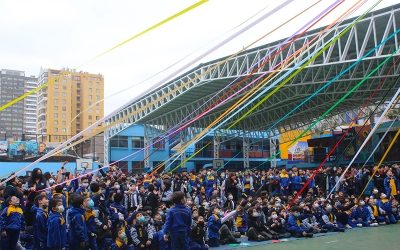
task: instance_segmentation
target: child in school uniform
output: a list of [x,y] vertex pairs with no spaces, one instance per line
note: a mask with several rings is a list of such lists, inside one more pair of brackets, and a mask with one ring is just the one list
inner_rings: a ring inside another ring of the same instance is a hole
[[37,195],[39,196],[35,197],[34,204],[37,206],[37,210],[35,218],[35,222],[33,225],[33,231],[34,229],[33,235],[34,249],[42,250],[46,249],[47,241],[47,228],[48,214],[47,209],[49,202],[49,200],[46,195]]
[[65,209],[63,205],[63,201],[58,198],[53,198],[49,203],[49,208],[48,206],[49,214],[47,232],[48,232],[47,243],[47,248],[50,250],[59,250],[67,246],[67,230],[65,220],[63,217],[63,214]]
[[188,238],[191,234],[192,214],[190,209],[186,207],[185,203],[186,203],[185,195],[182,191],[178,191],[173,193],[170,200],[174,203],[174,207],[169,210],[167,214],[165,223],[164,228],[164,239],[167,243],[169,235],[171,244],[171,250],[183,250],[189,249]]
[[133,250],[133,248],[128,245],[127,242],[128,242],[126,233],[122,230],[120,229],[117,234],[117,236],[114,243],[111,246],[111,250]]
[[83,204],[84,200],[83,196],[78,195],[73,198],[71,203],[72,207],[70,208],[68,213],[69,229],[68,242],[69,240],[69,250],[84,250],[89,241],[88,236],[86,224],[85,215],[86,211]]
[[0,221],[2,250],[15,250],[16,248],[20,233],[25,227],[25,220],[22,209],[20,207],[20,200],[16,196],[12,196],[6,199],[6,203],[8,206],[2,211]]
[[84,200],[84,206],[86,210],[85,217],[86,221],[86,225],[88,232],[88,236],[89,240],[88,244],[90,249],[92,250],[96,250],[98,249],[96,239],[97,238],[96,231],[97,229],[95,220],[96,218],[95,212],[93,210],[94,205],[94,201],[89,197],[85,197]]

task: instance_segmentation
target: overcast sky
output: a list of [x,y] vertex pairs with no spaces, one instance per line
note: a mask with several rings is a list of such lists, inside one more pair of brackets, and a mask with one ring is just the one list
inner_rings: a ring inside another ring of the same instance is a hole
[[[59,69],[63,67],[75,68],[83,63],[181,10],[199,1],[196,0],[108,0],[70,0],[66,1],[44,0],[0,0],[0,69],[25,70],[27,75],[38,75],[40,67]],[[109,113],[164,77],[234,32],[234,28],[263,9],[265,9],[248,23],[285,1],[255,0],[210,0],[210,1],[185,14],[78,69],[94,73],[102,73],[105,77],[105,96],[107,97],[130,86],[134,87],[105,101],[105,114]],[[295,0],[294,2],[194,65],[189,69],[201,63],[234,53],[256,40],[313,3],[318,0]],[[287,37],[331,4],[334,0],[324,0],[311,10],[266,38],[256,46]],[[329,24],[357,1],[348,0],[318,24],[315,28]],[[137,84],[160,71],[201,47],[202,48],[178,65],[142,84]],[[361,14],[376,2],[370,0],[352,16]],[[398,3],[394,0],[384,0],[376,9],[382,8]]]

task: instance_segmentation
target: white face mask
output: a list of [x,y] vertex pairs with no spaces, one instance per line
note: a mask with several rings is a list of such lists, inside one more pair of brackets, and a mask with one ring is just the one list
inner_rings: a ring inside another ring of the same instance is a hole
[[207,175],[211,175],[211,172],[207,172]]
[[84,183],[82,184],[84,188],[87,188],[89,185],[89,183]]
[[319,204],[315,204],[317,203],[313,204],[314,209],[315,208],[318,208],[319,206]]
[[230,195],[229,197],[228,195],[228,199],[232,200],[233,198],[234,197]]
[[362,200],[359,204],[360,206],[364,206],[365,204],[364,200],[363,202]]
[[378,190],[374,189],[373,192],[375,194],[379,193],[378,192]]
[[256,212],[254,212],[253,215],[253,217],[258,217],[258,213]]
[[327,201],[323,198],[319,199],[322,201],[320,202],[324,202]]
[[120,185],[115,185],[116,190],[117,189],[120,189]]
[[276,219],[278,218],[278,215],[276,214],[274,214],[270,217],[275,220]]

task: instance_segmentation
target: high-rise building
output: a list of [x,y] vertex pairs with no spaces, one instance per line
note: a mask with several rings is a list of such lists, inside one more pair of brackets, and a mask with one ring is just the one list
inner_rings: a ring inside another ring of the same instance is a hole
[[[0,112],[0,140],[20,140],[27,139],[25,140],[34,139],[24,135],[32,134],[36,133],[36,107],[37,99],[35,93]],[[0,73],[0,104],[2,106],[10,102],[35,88],[37,80],[34,76],[26,77],[24,71],[2,69]]]
[[38,93],[38,120],[37,133],[40,134],[39,140],[46,142],[63,142],[89,126],[104,116],[104,103],[101,101],[104,97],[104,77],[100,74],[93,74],[86,72],[77,72],[66,69],[59,70],[51,69],[41,69],[38,79],[38,87],[50,81],[49,85],[41,89]]

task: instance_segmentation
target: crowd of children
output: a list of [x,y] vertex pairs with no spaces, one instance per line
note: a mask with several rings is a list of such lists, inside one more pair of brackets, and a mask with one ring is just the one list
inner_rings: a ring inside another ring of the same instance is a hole
[[379,169],[368,167],[361,169],[352,168],[344,177],[340,179],[343,169],[334,167],[323,168],[308,184],[306,191],[295,199],[296,195],[311,177],[312,171],[293,167],[290,171],[284,168],[265,171],[232,172],[227,170],[216,173],[213,169],[204,169],[199,172],[186,172],[167,174],[127,174],[114,166],[98,173],[85,176],[80,173],[67,172],[64,162],[56,174],[44,173],[38,168],[34,169],[31,176],[22,176],[11,179],[0,189],[1,205],[0,227],[1,231],[1,246],[3,250],[44,249],[109,249],[116,250],[145,249],[149,250],[184,249],[202,250],[226,244],[239,244],[242,237],[247,237],[249,241],[262,241],[292,237],[312,237],[316,233],[325,233],[330,231],[343,232],[354,227],[367,227],[394,224],[400,219],[398,200],[400,193],[398,177],[400,173],[399,165],[385,166]]

